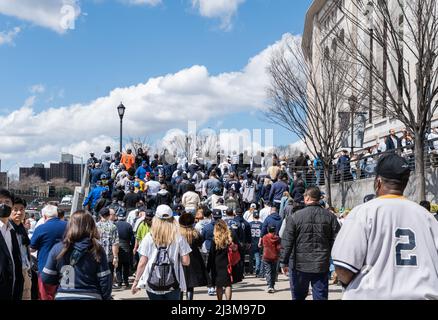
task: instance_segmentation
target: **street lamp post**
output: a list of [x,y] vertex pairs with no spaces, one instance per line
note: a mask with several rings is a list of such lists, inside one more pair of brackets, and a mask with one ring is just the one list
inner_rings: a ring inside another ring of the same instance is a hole
[[122,133],[123,119],[125,112],[125,107],[121,102],[120,104],[117,108],[120,119],[120,153],[122,153]]

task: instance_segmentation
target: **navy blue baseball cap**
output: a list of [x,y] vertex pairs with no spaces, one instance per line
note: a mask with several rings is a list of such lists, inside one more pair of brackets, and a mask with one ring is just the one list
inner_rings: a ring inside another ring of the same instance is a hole
[[411,171],[409,164],[406,159],[396,154],[390,154],[383,157],[379,160],[375,170],[376,175],[384,178],[389,179],[400,181],[404,181],[409,180],[409,178]]

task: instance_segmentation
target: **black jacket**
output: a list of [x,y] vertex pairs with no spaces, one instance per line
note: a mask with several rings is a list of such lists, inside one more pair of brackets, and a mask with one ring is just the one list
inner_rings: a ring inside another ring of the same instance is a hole
[[187,288],[203,287],[207,286],[207,282],[208,274],[206,270],[206,266],[199,249],[202,245],[204,241],[201,236],[193,241],[193,244],[190,246],[192,250],[190,254],[190,265],[183,267],[186,283]]
[[[12,252],[13,257],[11,257],[6,243],[1,232],[0,235],[0,300],[21,300],[23,291],[24,279],[23,280],[21,257],[19,246],[15,231],[11,228]],[[13,285],[13,275],[15,271],[15,285]]]
[[283,235],[282,244],[281,263],[290,266],[293,270],[309,273],[320,273],[329,272],[329,261],[331,252],[335,239],[340,227],[336,218],[332,213],[318,205],[310,205],[294,214],[288,218],[286,228]]
[[395,144],[391,137],[392,136],[387,136],[385,141],[386,147],[386,151],[388,151],[400,148],[401,146],[401,140],[397,137],[395,137],[396,142]]

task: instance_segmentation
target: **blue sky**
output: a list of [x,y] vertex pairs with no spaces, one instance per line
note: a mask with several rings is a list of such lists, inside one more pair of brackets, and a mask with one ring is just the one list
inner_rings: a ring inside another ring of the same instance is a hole
[[[305,14],[311,0],[251,0],[241,1],[229,24],[224,28],[220,17],[210,18],[203,14],[200,7],[193,6],[191,0],[164,0],[156,6],[144,5],[128,5],[121,0],[85,0],[77,2],[81,12],[75,22],[75,28],[62,34],[37,22],[10,13],[4,14],[0,1],[0,91],[2,98],[0,104],[0,117],[8,117],[14,111],[20,110],[26,102],[32,110],[32,114],[36,115],[50,108],[68,107],[75,104],[85,105],[101,97],[107,97],[115,88],[128,88],[168,74],[172,75],[195,66],[204,66],[210,76],[242,71],[248,64],[249,59],[258,55],[269,46],[280,40],[285,33],[302,34]],[[274,144],[287,144],[297,140],[290,133],[263,120],[259,112],[245,108],[232,112],[217,112],[212,116],[203,118],[205,126],[215,127],[220,122],[224,128],[274,128]],[[21,32],[2,44],[1,37],[18,26]],[[163,126],[152,132],[146,134],[154,138],[164,134],[167,129]],[[0,151],[0,155],[7,159],[9,153]],[[41,84],[32,93],[30,87]],[[118,133],[118,127],[114,127],[114,139]],[[111,112],[115,106],[108,106],[107,113]],[[145,113],[155,112],[144,108]],[[126,104],[129,113],[130,104]]]

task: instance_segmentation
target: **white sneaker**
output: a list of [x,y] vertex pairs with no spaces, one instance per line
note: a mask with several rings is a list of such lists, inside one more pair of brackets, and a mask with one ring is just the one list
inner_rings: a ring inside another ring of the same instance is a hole
[[273,288],[268,288],[267,292],[270,293],[275,293],[275,289]]

